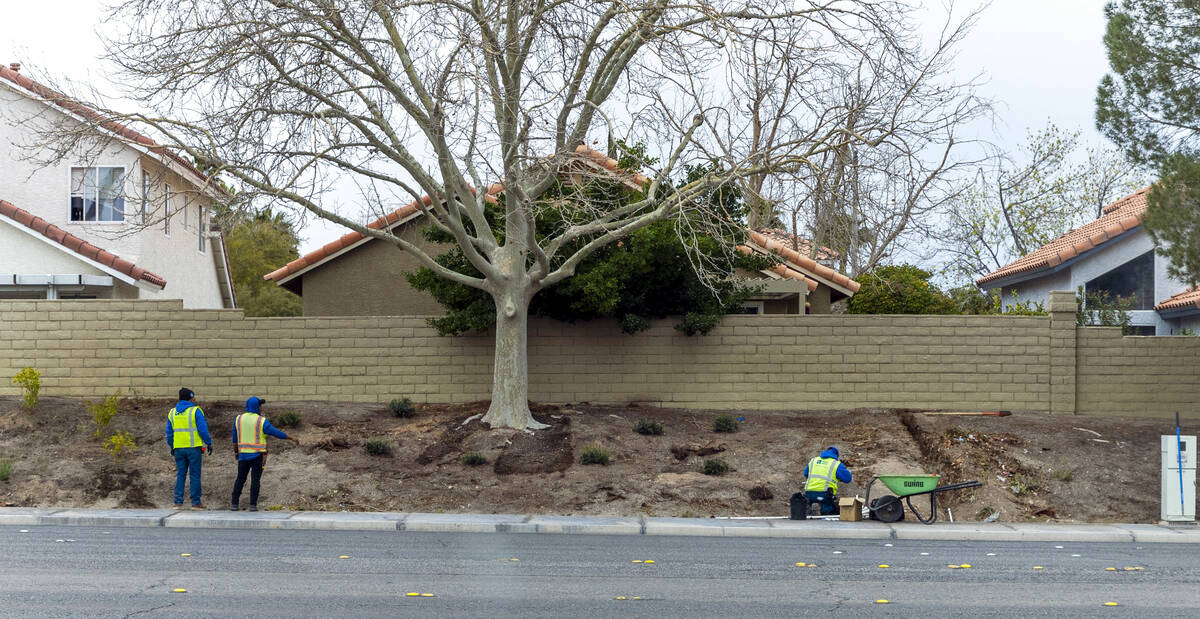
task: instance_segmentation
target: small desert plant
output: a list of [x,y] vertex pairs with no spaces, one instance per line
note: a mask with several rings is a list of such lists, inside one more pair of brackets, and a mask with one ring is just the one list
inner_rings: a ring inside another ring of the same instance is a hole
[[115,463],[119,464],[123,457],[137,449],[136,442],[132,434],[125,431],[119,431],[104,441],[103,446],[106,451],[111,455]]
[[1011,479],[1010,489],[1014,495],[1021,496],[1033,492],[1036,488],[1035,482],[1025,474],[1021,473],[1016,473]]
[[408,397],[392,399],[388,406],[389,410],[395,417],[404,418],[412,417],[414,413],[414,408],[411,401]]
[[23,404],[25,408],[32,410],[37,406],[40,389],[40,372],[31,367],[25,367],[12,377],[12,382],[21,386],[23,390]]
[[1064,482],[1069,482],[1073,480],[1073,470],[1069,469],[1063,469],[1058,471],[1053,474],[1054,479]]
[[13,461],[9,458],[0,458],[0,481],[7,481],[11,476],[13,468]]
[[584,447],[581,452],[580,463],[586,465],[595,464],[604,465],[608,465],[610,460],[609,452],[605,448],[598,444],[592,444]]
[[713,432],[728,433],[737,432],[739,428],[739,423],[732,415],[718,415],[713,421]]
[[663,428],[661,423],[657,421],[653,421],[644,419],[640,419],[634,427],[634,431],[639,434],[646,435],[663,435]]
[[394,445],[388,440],[381,438],[374,438],[367,440],[364,444],[364,449],[368,454],[378,456],[391,456],[394,450]]
[[462,455],[461,460],[462,464],[469,466],[479,466],[487,463],[487,458],[478,452],[467,452]]
[[96,426],[94,435],[97,439],[106,431],[111,421],[118,411],[118,402],[120,398],[120,392],[106,397],[98,403],[94,403],[88,399],[86,402],[86,409],[91,415]]
[[707,475],[719,476],[724,474],[729,471],[729,466],[723,459],[716,459],[712,460],[704,460],[703,465],[703,473]]
[[995,509],[989,506],[984,506],[977,511],[976,515],[976,519],[981,521],[986,519],[995,513]]
[[299,426],[301,422],[301,413],[293,410],[281,412],[276,418],[275,425],[282,427],[292,427]]

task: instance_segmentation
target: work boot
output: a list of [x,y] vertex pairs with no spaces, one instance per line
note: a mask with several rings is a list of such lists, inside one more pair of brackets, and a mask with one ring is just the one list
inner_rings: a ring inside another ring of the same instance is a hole
[[184,508],[184,504],[182,503],[174,503],[174,509],[180,510]]
[[230,509],[230,511],[235,511],[233,512],[239,511],[239,505],[236,503],[232,503]]
[[249,507],[248,511],[253,512],[257,512],[258,510],[257,505],[253,504],[252,503]]
[[206,507],[202,504],[196,504],[191,506],[192,511],[193,510],[198,510],[196,511],[206,510]]

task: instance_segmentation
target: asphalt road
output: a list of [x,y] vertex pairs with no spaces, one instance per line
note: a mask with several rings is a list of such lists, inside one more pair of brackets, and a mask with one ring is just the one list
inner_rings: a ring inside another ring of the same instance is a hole
[[0,615],[5,617],[158,616],[187,617],[298,616],[543,617],[588,616],[704,617],[791,616],[1088,616],[1200,616],[1200,549],[1194,545],[806,540],[688,537],[197,529],[0,526]]

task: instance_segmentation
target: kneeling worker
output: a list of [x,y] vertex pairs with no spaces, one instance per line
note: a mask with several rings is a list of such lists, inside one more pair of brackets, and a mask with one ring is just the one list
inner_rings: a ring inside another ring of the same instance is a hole
[[852,481],[852,474],[839,460],[839,452],[836,447],[830,446],[817,457],[810,460],[804,471],[807,481],[805,487],[805,495],[810,503],[820,503],[820,515],[830,515],[839,512],[836,497],[838,480],[846,484]]
[[236,418],[232,436],[237,452],[238,471],[232,494],[231,511],[238,511],[240,496],[248,474],[251,480],[249,511],[256,511],[261,477],[267,451],[266,444],[266,435],[289,440],[298,445],[300,441],[273,427],[267,419],[260,414],[261,406],[266,401],[256,397],[250,397],[246,403],[246,412]]

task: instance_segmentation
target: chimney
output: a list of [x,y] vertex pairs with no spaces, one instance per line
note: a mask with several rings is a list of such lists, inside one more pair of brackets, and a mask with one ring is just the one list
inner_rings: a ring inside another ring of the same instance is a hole
[[22,65],[18,62],[12,62],[14,63],[10,63],[9,68],[14,72],[19,73],[21,66]]

